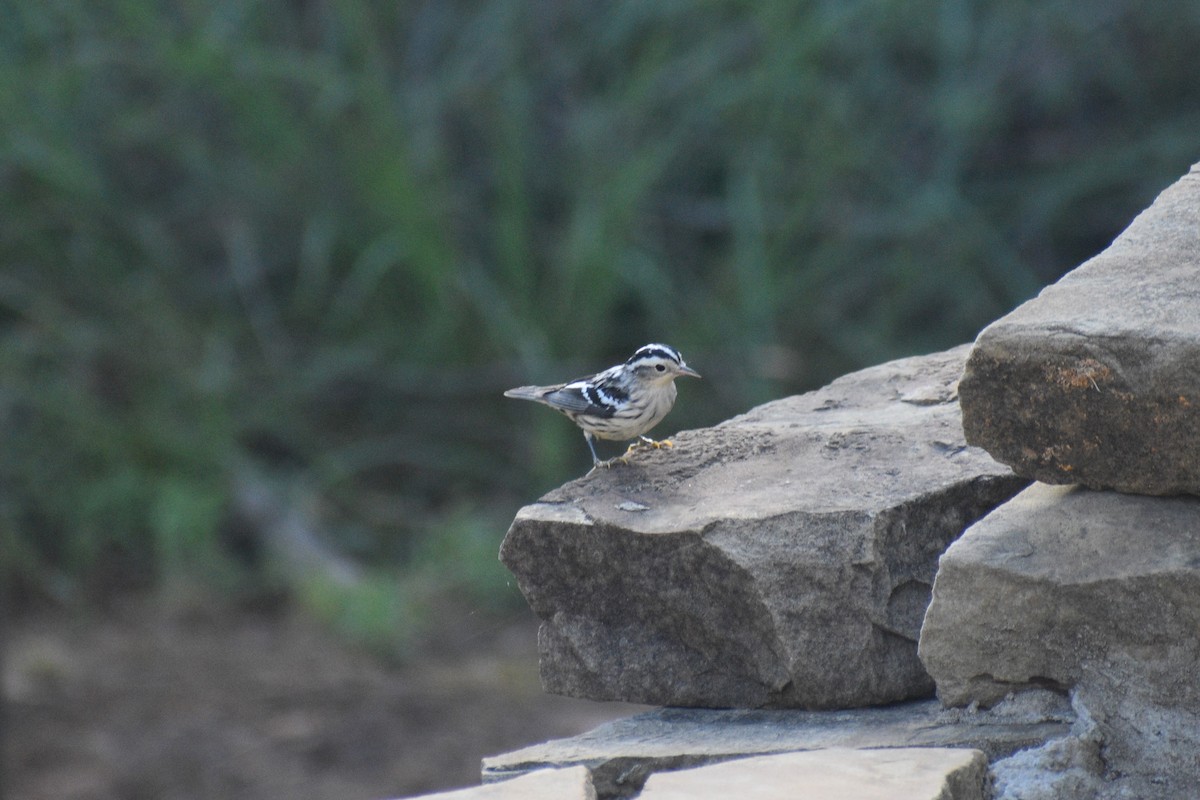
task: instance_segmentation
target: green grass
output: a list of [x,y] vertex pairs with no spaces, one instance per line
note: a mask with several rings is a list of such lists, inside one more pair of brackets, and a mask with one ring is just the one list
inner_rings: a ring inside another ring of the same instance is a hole
[[[317,487],[326,539],[343,554],[384,574],[446,576],[446,584],[493,598],[507,585],[493,560],[505,520],[520,503],[587,468],[579,434],[560,418],[499,397],[510,384],[566,378],[607,365],[648,340],[671,341],[707,379],[687,387],[667,429],[711,424],[767,398],[812,387],[855,367],[956,344],[1097,250],[1197,157],[1200,99],[1192,55],[1200,14],[1193,3],[859,2],[554,3],[487,0],[479,3],[63,2],[0,4],[0,367],[6,377],[0,390],[0,553],[25,588],[68,598],[117,578],[145,586],[179,571],[256,580],[263,567],[231,544],[229,504],[238,463]],[[370,629],[390,625],[386,592],[346,612]],[[340,601],[297,587],[334,618]]]

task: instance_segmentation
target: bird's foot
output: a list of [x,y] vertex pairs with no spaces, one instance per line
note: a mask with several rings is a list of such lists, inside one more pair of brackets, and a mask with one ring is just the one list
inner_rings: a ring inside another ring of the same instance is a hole
[[610,469],[618,465],[626,466],[630,464],[630,458],[641,450],[649,448],[657,450],[673,448],[673,443],[670,439],[660,440],[654,440],[644,436],[639,436],[637,440],[630,443],[625,453],[620,456],[605,460],[594,459],[593,467],[588,474],[603,469]]
[[629,465],[629,460],[628,462],[629,452],[621,456],[605,460],[596,460],[592,468],[588,474],[601,470],[605,470],[610,469],[618,465]]
[[628,457],[631,453],[644,448],[662,449],[667,448],[673,448],[673,441],[669,439],[659,440],[654,440],[645,436],[639,436],[637,440],[630,444],[625,456]]
[[670,440],[654,440],[641,435],[638,439],[630,443],[625,453],[618,458],[613,460],[624,464],[628,464],[631,457],[642,449],[653,449],[657,450],[667,448],[673,448],[673,442]]

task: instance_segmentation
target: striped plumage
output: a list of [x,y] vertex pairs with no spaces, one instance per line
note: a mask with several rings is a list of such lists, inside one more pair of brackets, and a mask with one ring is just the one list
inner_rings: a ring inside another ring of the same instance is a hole
[[504,396],[540,402],[563,413],[582,429],[596,466],[603,464],[595,453],[594,439],[628,440],[639,438],[648,443],[658,445],[642,436],[665,417],[673,406],[677,395],[674,379],[681,376],[701,377],[688,367],[677,349],[663,344],[648,344],[638,349],[626,362],[591,376],[556,385],[519,387],[506,392]]

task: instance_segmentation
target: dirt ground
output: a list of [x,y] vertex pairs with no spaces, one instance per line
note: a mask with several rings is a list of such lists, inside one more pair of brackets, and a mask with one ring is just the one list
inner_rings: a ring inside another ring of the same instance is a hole
[[524,611],[500,620],[463,609],[444,609],[418,656],[405,665],[388,665],[345,644],[321,626],[288,609],[230,610],[212,602],[169,605],[141,597],[88,617],[45,611],[8,620],[4,657],[4,798],[11,800],[170,800],[174,798],[259,798],[375,800],[479,783],[480,758],[547,739],[581,732],[612,718],[638,712],[639,707],[574,700],[543,694],[537,678],[534,620]]

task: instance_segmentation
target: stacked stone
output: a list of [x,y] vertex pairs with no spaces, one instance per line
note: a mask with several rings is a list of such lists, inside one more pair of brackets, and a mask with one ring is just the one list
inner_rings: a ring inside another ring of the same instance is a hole
[[1001,798],[1185,797],[1200,783],[1200,497],[1200,394],[1200,172],[1193,167],[1104,252],[981,333],[974,346],[865,369],[811,393],[768,404],[716,427],[679,435],[674,451],[640,454],[629,467],[595,472],[520,510],[500,551],[542,624],[539,639],[543,685],[550,691],[581,697],[671,706],[568,739],[485,760],[484,778],[522,794],[509,779],[529,772],[560,783],[563,797],[791,797],[800,784],[806,797],[983,798],[992,790]]
[[[485,761],[485,780],[496,781],[543,768],[588,767],[598,797],[733,797],[730,779],[791,792],[799,781],[813,797],[984,798],[987,760],[1065,735],[1073,717],[1062,698],[987,714],[947,714],[931,697],[935,686],[917,657],[917,643],[940,554],[969,526],[1029,484],[964,439],[956,391],[969,349],[965,346],[944,353],[894,362],[846,376],[815,392],[770,403],[713,428],[679,434],[672,451],[641,454],[628,466],[596,472],[562,487],[519,512],[500,551],[542,624],[539,641],[542,682],[549,691],[580,697],[673,706],[600,729],[579,739],[554,742]],[[730,770],[687,776],[678,770],[747,756]]]
[[1163,193],[1108,249],[980,333],[959,388],[966,439],[1037,483],[969,529],[943,556],[920,640],[920,654],[946,704],[987,704],[1028,687],[1051,687],[1069,694],[1082,715],[1077,737],[996,765],[1001,797],[1194,797],[1200,778],[1200,503],[1200,354],[1200,165]]

